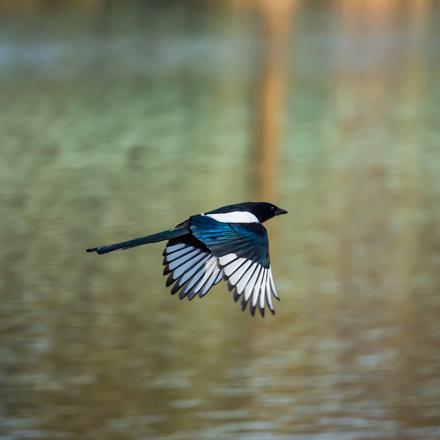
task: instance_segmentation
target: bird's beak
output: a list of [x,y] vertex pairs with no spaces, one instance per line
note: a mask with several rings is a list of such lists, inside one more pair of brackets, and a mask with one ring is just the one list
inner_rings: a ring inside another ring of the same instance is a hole
[[275,214],[276,216],[286,214],[289,212],[283,209],[277,209],[275,212]]

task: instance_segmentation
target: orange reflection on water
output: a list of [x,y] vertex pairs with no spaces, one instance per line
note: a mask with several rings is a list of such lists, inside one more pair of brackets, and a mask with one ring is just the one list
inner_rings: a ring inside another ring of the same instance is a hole
[[[262,29],[263,47],[261,57],[260,74],[257,82],[256,135],[256,198],[262,200],[276,200],[279,168],[284,96],[285,92],[285,68],[289,31],[300,3],[299,0],[285,0],[277,1],[263,0],[258,3]],[[292,44],[291,38],[288,43]]]

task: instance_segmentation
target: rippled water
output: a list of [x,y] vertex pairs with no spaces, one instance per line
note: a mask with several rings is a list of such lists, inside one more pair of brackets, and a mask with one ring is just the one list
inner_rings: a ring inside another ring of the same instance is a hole
[[[112,7],[3,10],[0,29],[1,160],[0,165],[0,437],[7,439],[272,439],[277,440],[440,439],[440,237],[439,74],[440,12],[435,2],[417,2],[417,8],[402,2],[382,2],[389,8],[360,10],[343,3],[297,4],[290,19],[285,64],[274,70],[284,110],[279,152],[260,142],[258,108],[265,102],[258,91],[271,84],[271,68],[264,65],[264,47],[254,14],[234,8],[173,3],[169,8]],[[86,247],[153,232],[172,226],[192,214],[237,201],[267,196],[290,212],[269,224],[272,266],[281,297],[276,317],[258,318],[242,313],[221,283],[204,300],[181,301],[170,295],[162,276],[161,244],[101,257],[84,253]],[[256,144],[269,149],[270,165],[258,163]]]

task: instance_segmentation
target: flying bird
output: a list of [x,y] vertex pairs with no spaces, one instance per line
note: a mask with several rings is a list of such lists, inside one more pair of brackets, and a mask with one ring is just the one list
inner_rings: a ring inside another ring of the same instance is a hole
[[146,244],[168,240],[163,255],[164,275],[168,275],[166,286],[172,286],[171,294],[179,293],[180,300],[187,296],[191,301],[197,295],[202,298],[212,287],[223,279],[227,282],[229,291],[233,291],[235,301],[241,300],[241,307],[244,311],[249,303],[250,314],[254,315],[257,308],[264,317],[266,303],[271,313],[275,314],[272,297],[279,299],[274,283],[270,264],[268,234],[262,223],[277,216],[288,212],[270,203],[262,202],[246,202],[226,206],[204,213],[192,216],[172,229],[147,236],[113,244],[87,249],[87,252],[95,252],[99,254],[106,254],[118,250],[124,250]]

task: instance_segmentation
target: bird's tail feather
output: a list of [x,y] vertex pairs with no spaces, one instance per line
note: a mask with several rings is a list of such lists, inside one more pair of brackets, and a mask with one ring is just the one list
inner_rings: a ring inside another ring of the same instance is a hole
[[188,226],[184,225],[186,226],[181,226],[144,237],[141,237],[118,243],[92,248],[85,250],[88,252],[95,252],[98,254],[104,254],[118,250],[124,250],[139,246],[145,244],[154,243],[179,237],[185,235],[189,232]]

